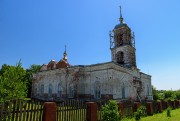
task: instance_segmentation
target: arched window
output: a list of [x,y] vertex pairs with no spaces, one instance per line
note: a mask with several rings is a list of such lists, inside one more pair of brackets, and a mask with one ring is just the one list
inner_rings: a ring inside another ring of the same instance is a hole
[[94,94],[95,92],[94,97],[97,99],[101,98],[101,86],[99,81],[96,81],[94,84],[95,89],[94,87]]
[[58,86],[57,95],[57,97],[62,97],[62,89],[63,91],[62,86],[59,82]]
[[122,89],[122,99],[125,99],[125,86],[123,82]]
[[44,92],[44,85],[43,84],[41,85],[40,96],[43,96]]
[[147,84],[147,96],[151,95],[149,93],[149,86]]
[[117,56],[117,63],[122,64],[124,64],[124,53],[122,52],[118,52],[116,56]]
[[34,88],[34,96],[37,96],[37,85],[35,83]]
[[123,46],[123,34],[119,34],[117,37],[117,47],[121,46],[122,44]]
[[50,98],[52,95],[52,90],[53,88],[52,84],[49,84],[48,95]]
[[69,95],[68,94],[69,98],[74,98],[74,89],[73,84],[70,84],[69,87],[69,91],[68,89]]

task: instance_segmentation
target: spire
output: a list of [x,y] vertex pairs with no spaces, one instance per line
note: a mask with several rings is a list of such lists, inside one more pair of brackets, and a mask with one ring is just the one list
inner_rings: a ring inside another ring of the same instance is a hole
[[121,7],[120,5],[120,18],[119,19],[120,23],[123,23],[123,20]]
[[66,49],[66,44],[65,46],[65,50],[63,55],[64,55],[63,59],[66,60],[67,60],[67,56]]

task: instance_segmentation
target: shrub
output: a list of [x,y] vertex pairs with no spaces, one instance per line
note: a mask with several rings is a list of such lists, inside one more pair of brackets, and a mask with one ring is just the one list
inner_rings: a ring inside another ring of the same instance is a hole
[[110,100],[109,102],[102,107],[102,117],[103,121],[119,121],[120,120],[120,116],[119,115],[117,102],[114,100]]
[[146,111],[146,107],[144,106],[140,106],[137,111],[138,113],[139,111],[140,116],[146,116],[147,115]]
[[139,112],[138,111],[134,113],[135,120],[138,121],[139,121],[141,117]]
[[134,113],[134,117],[136,121],[139,121],[140,120],[142,116],[146,116],[147,115],[146,112],[146,107],[145,106],[141,106],[136,110],[138,111]]
[[171,108],[168,107],[167,110],[167,114],[166,112],[167,116],[167,117],[171,117]]

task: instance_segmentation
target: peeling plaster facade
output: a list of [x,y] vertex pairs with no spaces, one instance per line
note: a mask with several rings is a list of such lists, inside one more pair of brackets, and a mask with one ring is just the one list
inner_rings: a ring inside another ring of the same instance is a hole
[[[125,68],[113,62],[107,62],[109,63],[104,63],[86,66],[74,66],[70,67],[44,71],[36,73],[34,76],[33,88],[32,93],[33,97],[41,99],[49,99],[54,98],[52,99],[71,98],[79,97],[77,98],[95,99],[106,98],[121,99],[125,99],[130,98],[135,100],[138,99],[138,89],[139,89],[143,90],[139,93],[139,95],[141,99],[145,99],[147,97],[148,99],[152,99],[151,94],[152,96],[151,85],[151,76],[145,74],[140,72],[137,68],[129,69],[130,68]],[[78,72],[79,73],[79,77],[75,77],[75,76]],[[142,84],[142,86],[140,86],[139,80]]]

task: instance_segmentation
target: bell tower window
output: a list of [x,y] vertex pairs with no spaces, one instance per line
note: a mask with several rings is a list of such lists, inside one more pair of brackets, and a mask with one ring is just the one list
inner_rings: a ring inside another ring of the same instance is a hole
[[124,64],[124,53],[123,52],[119,52],[118,54],[117,52],[117,63],[122,64]]
[[119,34],[121,35],[118,35],[116,39],[117,39],[117,45],[116,46],[118,47],[122,45],[123,45],[123,34]]

